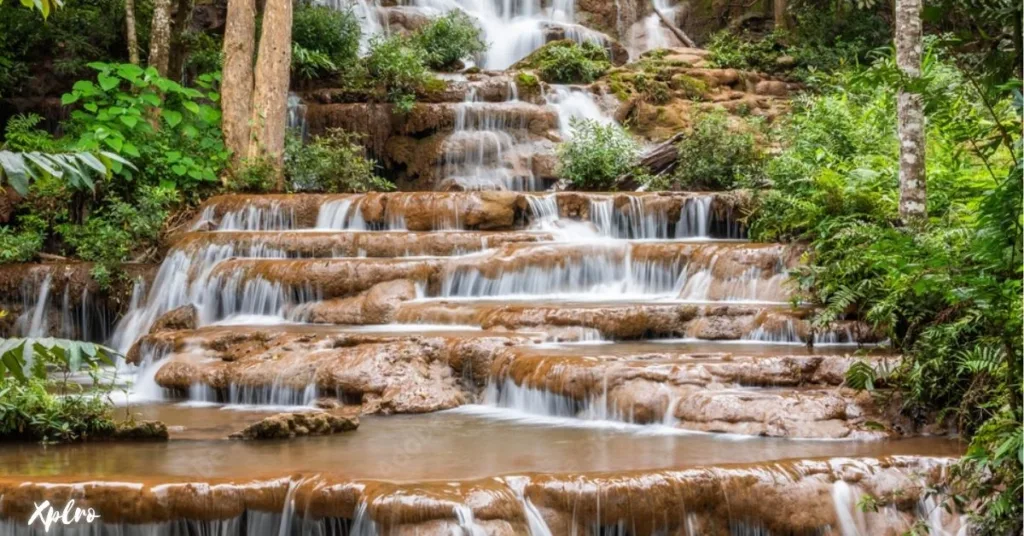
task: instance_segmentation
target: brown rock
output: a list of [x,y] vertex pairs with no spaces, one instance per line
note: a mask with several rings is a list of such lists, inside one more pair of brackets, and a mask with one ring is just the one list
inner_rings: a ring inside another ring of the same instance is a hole
[[195,306],[191,304],[187,304],[171,310],[159,317],[154,323],[149,333],[157,333],[165,331],[190,330],[197,327],[197,312]]
[[268,417],[250,425],[240,431],[230,435],[230,439],[257,440],[288,439],[304,436],[322,436],[358,429],[359,423],[358,417],[343,417],[325,412],[300,412],[298,413],[283,413]]

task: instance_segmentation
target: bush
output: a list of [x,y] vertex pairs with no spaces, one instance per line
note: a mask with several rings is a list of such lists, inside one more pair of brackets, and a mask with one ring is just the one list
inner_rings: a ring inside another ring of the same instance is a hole
[[[360,23],[350,7],[339,10],[326,6],[303,3],[297,5],[293,16],[292,29],[292,43],[311,53],[318,53],[326,58],[338,69],[343,69],[357,63],[361,34]],[[293,71],[295,65],[293,60]]]
[[601,46],[591,42],[586,42],[581,45],[569,40],[564,40],[548,43],[517,64],[517,67],[537,69],[542,79],[550,83],[567,84],[592,82],[604,74],[610,67],[607,51]]
[[369,53],[365,61],[368,75],[382,93],[402,111],[408,112],[415,102],[415,92],[433,79],[426,67],[426,53],[411,39],[398,35],[386,37],[377,36],[371,41]]
[[810,243],[809,263],[791,274],[807,301],[819,307],[812,321],[817,328],[841,319],[861,319],[887,338],[902,359],[886,380],[901,396],[876,391],[879,400],[893,404],[916,424],[954,424],[971,442],[967,454],[952,472],[950,482],[957,505],[974,516],[979,534],[1010,534],[1022,525],[1021,419],[1022,305],[1022,206],[1024,174],[1016,155],[1021,133],[1019,94],[983,93],[929,51],[921,73],[927,121],[928,219],[906,227],[899,222],[899,148],[896,130],[895,94],[902,81],[887,60],[837,79],[839,85],[798,101],[781,132],[782,151],[765,169],[773,189],[758,195],[759,203],[749,218],[752,240],[799,239]]
[[63,224],[57,228],[67,244],[79,258],[97,263],[92,275],[103,288],[108,287],[120,263],[133,260],[144,260],[156,255],[160,230],[172,204],[178,200],[175,191],[157,187],[143,186],[138,189],[134,203],[129,203],[116,196],[108,197],[101,208],[95,212],[82,224]]
[[624,129],[612,123],[604,124],[594,120],[572,118],[571,123],[572,133],[570,138],[558,146],[559,175],[578,187],[588,189],[606,189],[612,186],[617,178],[625,173],[633,171],[637,164],[639,146]]
[[690,132],[678,143],[679,163],[672,179],[684,189],[701,190],[727,190],[742,186],[748,186],[758,181],[761,176],[762,158],[753,135],[748,132],[740,132],[730,127],[726,113],[716,112],[696,116]]
[[362,146],[356,143],[357,137],[340,129],[330,129],[325,135],[314,138],[311,142],[305,145],[296,137],[290,137],[286,146],[285,167],[290,183],[290,189],[294,191],[309,191],[334,193],[349,192],[386,191],[394,189],[394,185],[374,174],[375,162],[366,158]]
[[111,408],[102,397],[83,395],[57,396],[48,392],[48,382],[34,378],[24,384],[15,382],[11,377],[0,375],[0,440],[25,440],[51,442],[68,442],[92,436],[107,436],[115,430],[115,425],[111,417]]
[[[198,88],[184,87],[175,82],[159,76],[154,68],[143,68],[129,64],[112,64],[92,63],[91,67],[98,72],[96,82],[85,80],[76,82],[72,91],[62,96],[62,105],[77,104],[66,127],[75,149],[87,151],[111,150],[136,164],[143,184],[161,185],[195,193],[199,184],[215,185],[229,155],[224,145],[220,126],[220,112],[216,105],[219,97],[215,90],[220,75],[205,75],[196,80]],[[129,168],[123,167],[114,170],[129,179],[137,178]],[[130,190],[118,192],[130,198]],[[150,121],[157,116],[160,121]]]
[[265,157],[243,159],[239,168],[233,171],[227,185],[228,189],[232,191],[259,193],[270,191],[275,186],[277,170],[272,159]]
[[460,10],[453,10],[443,16],[432,21],[416,33],[414,40],[426,53],[426,61],[428,66],[434,69],[443,70],[453,68],[461,61],[480,54],[487,50],[487,45],[482,39],[482,31],[471,16]]
[[30,225],[22,220],[19,231],[7,226],[0,227],[0,264],[9,263],[27,262],[33,259],[42,249],[45,236],[44,229],[34,225]]
[[320,79],[338,71],[338,67],[327,54],[317,50],[311,50],[304,48],[296,43],[292,43],[292,47],[291,70],[293,77],[309,80]]

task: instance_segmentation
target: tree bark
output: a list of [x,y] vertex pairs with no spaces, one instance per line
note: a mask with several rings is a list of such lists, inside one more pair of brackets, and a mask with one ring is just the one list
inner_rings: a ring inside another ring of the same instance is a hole
[[134,8],[134,0],[125,0],[125,8],[126,26],[129,60],[132,65],[140,65],[139,48],[136,29],[136,22]]
[[787,0],[774,0],[773,3],[774,29],[779,30],[784,30],[788,29],[787,8]]
[[292,0],[267,0],[264,10],[257,62],[255,70],[252,121],[253,134],[249,147],[249,157],[268,157],[277,171],[277,190],[283,190],[283,163],[288,91],[290,78],[292,10]]
[[256,9],[254,0],[229,0],[225,28],[221,91],[222,117],[222,128],[226,146],[232,153],[232,162],[236,167],[247,154],[251,129],[250,122],[252,110],[253,78],[253,61],[255,46],[255,27]]
[[178,0],[173,22],[172,30],[168,72],[172,74],[176,79],[182,76],[184,69],[184,64],[188,51],[185,41],[184,35],[191,23],[194,6],[194,0]]
[[671,21],[658,9],[656,5],[652,1],[652,9],[666,27],[686,46],[692,48],[696,48],[696,45],[694,41]]
[[154,0],[154,9],[151,28],[148,64],[156,69],[161,76],[167,76],[170,48],[171,26],[171,0]]
[[[923,97],[912,88],[902,87],[897,96],[897,126],[900,149],[899,181],[900,189],[899,214],[904,223],[923,220],[926,214],[925,122]],[[922,39],[921,0],[895,0],[895,41],[897,65],[908,81],[917,80],[921,74]]]

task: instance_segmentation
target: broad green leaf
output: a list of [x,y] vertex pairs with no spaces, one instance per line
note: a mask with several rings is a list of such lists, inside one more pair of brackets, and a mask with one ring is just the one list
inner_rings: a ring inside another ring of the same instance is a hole
[[169,126],[174,127],[178,125],[181,122],[182,118],[181,112],[165,109],[162,112],[162,116]]
[[69,105],[74,103],[78,101],[81,96],[77,93],[71,92],[73,93],[66,93],[61,97],[61,101],[62,105]]
[[97,78],[99,82],[101,88],[105,91],[109,91],[112,89],[117,87],[120,83],[120,79],[114,76],[111,76],[104,73],[100,73]]

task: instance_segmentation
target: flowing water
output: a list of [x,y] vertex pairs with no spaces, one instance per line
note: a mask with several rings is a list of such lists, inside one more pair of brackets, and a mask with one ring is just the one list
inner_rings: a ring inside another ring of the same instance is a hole
[[[465,99],[442,104],[454,115],[434,165],[436,191],[325,195],[316,194],[225,196],[208,199],[153,273],[140,270],[115,326],[115,304],[86,281],[87,266],[41,265],[0,269],[10,319],[0,325],[5,335],[74,337],[106,342],[126,355],[115,371],[127,392],[113,394],[118,414],[166,422],[172,439],[166,443],[84,443],[64,446],[6,445],[0,451],[0,534],[41,534],[41,527],[26,525],[34,502],[75,499],[102,514],[99,523],[56,526],[48,535],[247,535],[512,534],[552,535],[899,534],[921,522],[933,534],[963,534],[964,519],[944,511],[942,499],[918,492],[939,485],[962,444],[946,437],[902,437],[870,400],[844,388],[845,371],[858,361],[891,368],[900,360],[870,327],[849,319],[817,327],[789,275],[803,261],[803,245],[750,243],[742,219],[743,195],[731,192],[553,192],[543,165],[579,118],[611,124],[604,98],[581,86],[545,86],[540,94],[522,95],[510,77],[496,92],[464,77]],[[573,0],[414,0],[400,6],[361,0],[353,4],[367,37],[388,33],[388,9],[435,14],[459,8],[477,19],[492,47],[478,62],[486,69],[504,69],[543,44],[553,32],[579,41],[607,39],[579,25]],[[362,418],[358,431],[277,441],[228,441],[228,435],[272,414],[322,411]],[[624,0],[615,3],[621,35],[634,30],[634,52],[670,43],[654,15]],[[908,493],[870,513],[857,507],[864,494]],[[289,125],[306,133],[305,106],[297,94],[289,96]],[[680,5],[658,0],[654,4],[670,18]]]

